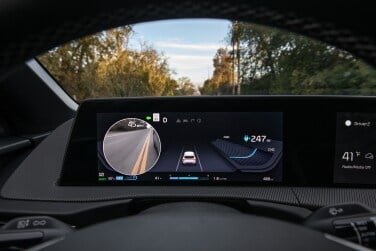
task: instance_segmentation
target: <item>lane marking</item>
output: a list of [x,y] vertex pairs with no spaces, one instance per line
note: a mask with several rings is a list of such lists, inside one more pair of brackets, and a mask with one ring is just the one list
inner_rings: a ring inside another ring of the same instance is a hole
[[146,143],[144,147],[142,156],[141,161],[141,162],[138,168],[137,173],[138,174],[145,172],[147,160],[148,153],[149,151],[150,135],[150,130],[146,138]]
[[138,156],[137,160],[132,169],[131,175],[136,175],[140,173],[141,166],[143,162],[145,153],[145,150],[147,153],[147,146],[149,142],[150,136],[150,131],[149,131],[147,136],[146,137],[143,145]]
[[197,159],[198,160],[200,167],[202,173],[203,171],[203,170],[199,157],[196,147],[194,145],[194,149],[196,153]]
[[143,145],[140,151],[136,161],[132,169],[132,170],[131,174],[133,175],[137,175],[137,174],[139,170],[140,164],[142,162],[143,154],[144,156],[145,146],[147,142],[147,137],[146,137]]
[[176,168],[175,172],[176,171],[177,173],[180,164],[180,160],[181,161],[184,149],[184,146],[183,146],[180,154],[178,160]]
[[139,172],[140,173],[144,173],[146,171],[146,167],[148,158],[149,148],[151,136],[151,131],[149,131],[149,134],[147,138],[147,143],[145,148],[144,155],[142,160],[141,165]]

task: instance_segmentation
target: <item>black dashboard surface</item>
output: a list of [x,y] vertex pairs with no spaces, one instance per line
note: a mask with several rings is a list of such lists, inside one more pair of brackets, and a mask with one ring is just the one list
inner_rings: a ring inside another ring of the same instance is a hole
[[353,249],[332,241],[323,234],[298,225],[276,220],[259,217],[252,215],[245,215],[234,209],[209,203],[185,202],[183,203],[170,203],[150,208],[137,215],[119,219],[102,224],[98,224],[66,236],[64,240],[44,249],[56,251],[64,250],[74,250],[81,246],[84,240],[86,250],[100,251],[108,249],[109,241],[111,242],[111,250],[124,250],[124,246],[128,251],[139,250],[148,250],[155,251],[164,250],[169,251],[178,249],[182,251],[199,250],[214,250],[218,251],[231,250],[325,250],[353,250]]
[[314,208],[330,204],[353,202],[363,203],[376,209],[376,191],[371,188],[361,188],[319,187],[307,187],[286,185],[260,186],[238,186],[234,185],[230,186],[225,185],[213,186],[124,186],[60,186],[58,182],[63,164],[64,153],[67,146],[70,132],[74,121],[70,120],[59,127],[31,153],[7,181],[0,192],[3,199],[55,202],[93,202],[140,198],[220,198],[227,199],[236,198],[267,201],[293,205],[305,206]]

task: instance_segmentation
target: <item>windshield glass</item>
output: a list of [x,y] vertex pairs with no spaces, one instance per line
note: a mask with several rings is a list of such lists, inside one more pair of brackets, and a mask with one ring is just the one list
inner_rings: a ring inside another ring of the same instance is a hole
[[180,19],[143,23],[115,28],[76,40],[55,48],[37,58],[49,72],[75,100],[80,101],[88,98],[107,97],[207,95],[376,95],[376,70],[344,51],[312,39],[281,30],[249,23],[211,19]]

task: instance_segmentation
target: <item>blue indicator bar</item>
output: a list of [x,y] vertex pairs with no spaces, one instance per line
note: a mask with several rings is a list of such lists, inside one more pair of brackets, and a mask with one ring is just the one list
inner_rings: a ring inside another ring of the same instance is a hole
[[199,177],[192,177],[189,176],[185,177],[169,177],[170,180],[199,180]]
[[200,178],[196,177],[179,177],[179,180],[197,180]]

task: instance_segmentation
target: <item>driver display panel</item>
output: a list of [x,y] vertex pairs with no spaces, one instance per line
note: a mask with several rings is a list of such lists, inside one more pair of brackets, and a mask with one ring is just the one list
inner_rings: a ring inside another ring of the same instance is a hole
[[283,112],[137,112],[135,113],[97,113],[98,182],[103,184],[108,183],[136,183],[140,181],[145,181],[177,183],[200,181],[209,181],[278,182],[282,182],[283,128]]
[[337,183],[375,184],[376,180],[376,114],[372,113],[337,113],[336,145],[334,176],[334,181]]
[[232,185],[279,185],[298,186],[375,187],[376,172],[375,125],[376,121],[375,102],[370,99],[361,99],[349,101],[345,98],[310,98],[306,100],[289,97],[242,97],[244,98],[157,99],[135,99],[91,100],[85,102],[81,105],[71,133],[59,182],[60,185]]

